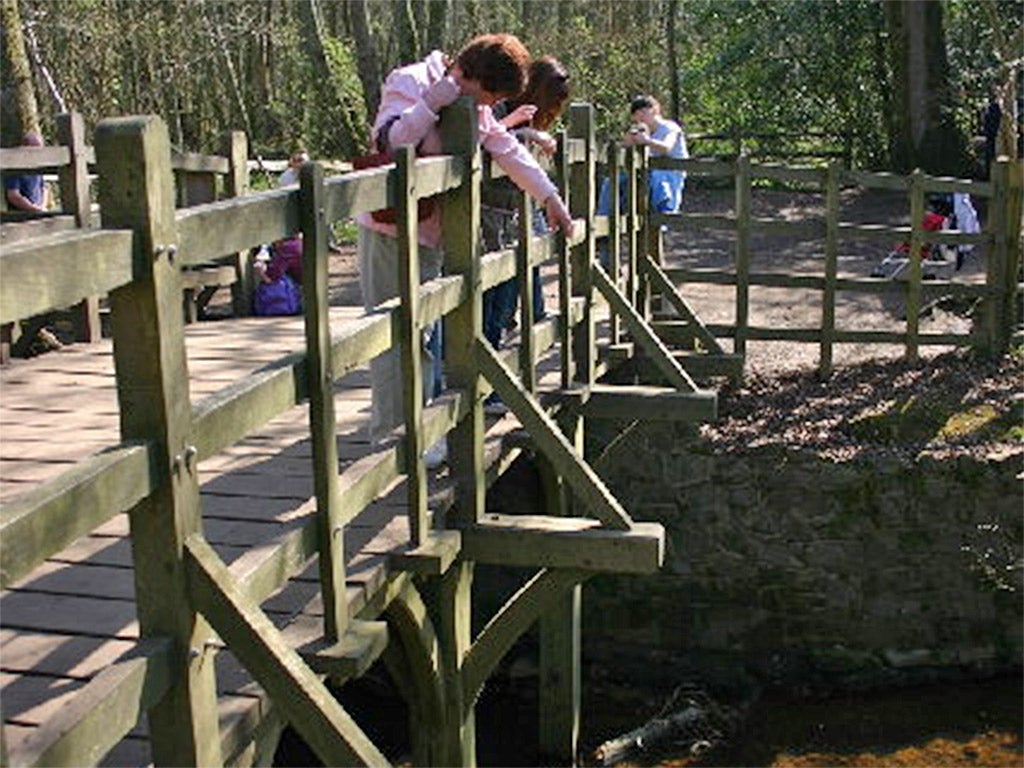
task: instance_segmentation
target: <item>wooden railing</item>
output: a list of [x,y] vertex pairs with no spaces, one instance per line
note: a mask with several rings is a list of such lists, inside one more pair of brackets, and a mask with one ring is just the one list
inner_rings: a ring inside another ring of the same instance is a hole
[[[748,341],[789,341],[819,344],[819,368],[823,375],[831,371],[834,345],[842,343],[903,344],[907,358],[915,358],[921,345],[969,346],[997,354],[1007,349],[1014,324],[1021,262],[1021,212],[1022,162],[1002,159],[995,164],[991,182],[932,177],[918,171],[908,176],[845,170],[835,160],[822,170],[753,163],[744,155],[734,161],[676,160],[655,159],[650,167],[685,169],[690,177],[709,176],[731,179],[736,193],[732,214],[681,213],[649,216],[652,224],[696,230],[735,232],[734,263],[722,269],[664,269],[673,285],[700,284],[736,285],[734,324],[706,326],[713,337],[733,339],[735,353],[744,354]],[[908,242],[910,253],[917,254],[927,244],[984,246],[988,254],[985,284],[929,279],[927,289],[945,296],[982,299],[984,310],[968,333],[924,333],[919,322],[923,288],[921,259],[910,258],[905,281],[863,277],[838,277],[838,257],[843,243],[856,240],[878,241],[882,250],[897,242]],[[822,323],[814,328],[752,327],[749,321],[750,297],[759,288],[797,288],[821,290]],[[822,243],[822,272],[819,276],[752,271],[751,234],[762,233],[818,238]],[[753,217],[751,202],[757,180],[788,181],[818,188],[823,195],[825,216],[806,220],[761,219]],[[838,293],[889,293],[903,297],[907,309],[903,330],[868,331],[836,327],[836,305]],[[905,191],[909,199],[910,226],[845,222],[840,217],[839,195],[842,189]],[[927,194],[960,192],[986,200],[987,216],[982,233],[973,234],[957,231],[924,231],[922,224]]]
[[[416,596],[409,574],[439,577],[436,654],[433,680],[444,687],[444,709],[429,718],[440,731],[417,758],[446,765],[472,762],[472,708],[481,685],[512,641],[568,590],[569,636],[578,639],[579,583],[594,571],[650,572],[659,568],[665,547],[662,526],[634,522],[581,456],[580,418],[592,413],[706,419],[714,416],[715,395],[701,391],[644,325],[642,313],[616,291],[594,262],[595,159],[592,108],[573,106],[568,137],[562,136],[554,173],[577,218],[572,237],[533,236],[524,214],[520,249],[479,256],[478,219],[481,167],[473,105],[464,100],[446,111],[441,124],[446,155],[416,160],[409,150],[398,154],[395,165],[326,179],[316,163],[302,168],[300,186],[175,209],[167,127],[157,117],[103,120],[95,139],[102,225],[6,246],[0,259],[0,324],[42,313],[89,295],[109,294],[122,440],[0,508],[0,586],[8,587],[55,553],[123,511],[130,516],[140,642],[137,650],[100,672],[31,745],[31,753],[4,754],[4,764],[95,763],[147,713],[153,758],[158,765],[219,765],[233,755],[217,731],[214,666],[206,661],[222,639],[268,694],[276,713],[294,725],[327,764],[384,764],[384,758],[262,612],[259,604],[318,557],[324,613],[321,635],[325,643],[379,634],[374,623],[351,618],[345,600],[345,564],[339,531],[400,476],[407,476],[410,542],[392,555],[393,578],[375,609]],[[287,236],[303,231],[306,354],[289,356],[194,404],[190,399],[180,298],[183,268]],[[228,568],[203,537],[198,466],[287,410],[308,400],[316,512],[277,541]],[[551,526],[543,519],[483,520],[485,489],[483,398],[493,389],[501,395],[563,484],[580,515]],[[327,314],[327,223],[389,206],[399,210],[401,295],[343,328],[331,328]],[[404,433],[339,474],[333,386],[338,379],[393,346],[399,347],[406,383]],[[673,387],[614,393],[596,382],[604,366],[596,347],[594,286],[606,294]],[[472,560],[547,568],[510,602],[517,604],[475,638],[468,633]],[[495,351],[480,335],[481,292],[517,273],[522,281],[523,342],[519,350]],[[419,285],[415,231],[417,198],[442,194],[444,220],[469,224],[445,226],[445,276]],[[454,498],[446,529],[433,528],[428,511],[423,449],[448,433]],[[424,407],[417,373],[420,330],[442,316],[446,321],[447,392]],[[560,313],[533,323],[531,295],[532,267],[554,260],[559,264]],[[561,387],[542,405],[536,390],[538,360],[553,347],[562,359]],[[576,738],[572,717],[558,733],[565,745]],[[263,712],[233,744],[253,738]],[[557,528],[559,545],[538,545]],[[568,710],[578,718],[578,690]],[[579,676],[561,675],[570,689]]]
[[[318,558],[324,614],[317,636],[326,644],[349,640],[349,676],[381,648],[379,615],[391,601],[422,643],[419,718],[437,733],[418,742],[417,762],[451,765],[472,762],[472,705],[489,673],[520,632],[551,610],[559,612],[562,645],[579,634],[579,584],[595,571],[652,572],[661,565],[665,534],[659,525],[635,522],[581,455],[584,417],[710,419],[715,414],[715,396],[698,388],[686,366],[726,358],[716,337],[732,335],[740,356],[747,341],[772,334],[747,323],[750,286],[790,284],[820,288],[827,297],[842,289],[893,290],[892,283],[837,280],[835,260],[840,235],[909,237],[913,250],[926,241],[991,243],[995,275],[985,290],[991,323],[967,340],[998,348],[1013,291],[1005,285],[1019,226],[1005,221],[1020,192],[1009,165],[988,188],[957,181],[875,176],[752,166],[744,157],[733,163],[683,162],[690,173],[725,173],[738,179],[735,217],[680,216],[686,225],[736,230],[737,323],[730,329],[703,325],[673,286],[673,280],[694,282],[704,275],[671,273],[658,260],[659,225],[675,221],[645,211],[644,154],[614,149],[609,156],[615,186],[626,169],[627,212],[596,218],[597,151],[592,107],[574,104],[552,170],[576,220],[572,236],[533,236],[524,202],[519,249],[479,256],[479,184],[483,175],[473,105],[463,100],[442,115],[443,156],[417,159],[401,151],[392,166],[327,178],[316,163],[302,168],[299,187],[229,198],[175,210],[168,130],[158,118],[122,118],[101,122],[95,140],[102,225],[5,246],[0,258],[0,323],[11,322],[101,294],[109,294],[122,434],[119,441],[0,508],[0,587],[6,588],[66,546],[124,511],[130,516],[140,641],[136,650],[94,677],[24,753],[3,755],[4,764],[95,763],[148,713],[153,759],[159,765],[219,765],[237,755],[218,731],[212,655],[223,641],[269,695],[273,711],[296,727],[326,764],[383,764],[385,759],[261,610],[260,603]],[[305,352],[278,361],[196,403],[190,398],[180,297],[183,269],[288,236],[303,231]],[[227,566],[204,538],[198,466],[290,409],[308,401],[315,511],[269,545]],[[330,222],[390,206],[399,210],[400,296],[343,327],[331,327],[328,314],[327,229]],[[808,225],[826,241],[824,277],[759,276],[750,270],[750,233],[762,225],[775,231],[797,225],[757,222],[750,214],[751,179],[758,174],[818,180],[826,188],[828,219]],[[484,458],[483,399],[494,389],[510,408],[558,482],[555,506],[590,518],[491,520],[482,513],[489,474]],[[835,213],[838,187],[842,180],[907,188],[919,214],[925,188],[991,194],[988,228],[983,236],[844,226]],[[404,431],[339,473],[333,385],[344,375],[392,347],[398,347],[404,374]],[[392,571],[378,601],[354,618],[345,602],[345,563],[339,531],[399,477],[406,477],[410,541],[388,558]],[[473,561],[542,568],[476,638],[469,633]],[[482,292],[515,274],[520,280],[523,339],[519,349],[495,351],[480,334]],[[443,196],[445,276],[421,285],[417,279],[416,210],[419,197]],[[444,316],[448,390],[424,407],[418,353],[422,328]],[[424,448],[448,435],[453,499],[444,528],[436,528],[428,510]],[[687,323],[704,354],[683,364],[651,327],[651,294],[659,294]],[[614,389],[598,381],[609,364],[643,353],[667,386]],[[542,321],[532,317],[532,270],[557,262],[559,311]],[[853,338],[827,321],[819,328],[779,334],[821,344],[823,369],[830,366],[832,345]],[[560,384],[542,395],[537,388],[538,362],[549,349],[558,353]],[[438,579],[432,616],[422,609],[411,575]],[[627,266],[610,274],[596,262],[596,237],[608,235],[614,263]],[[907,332],[883,337],[905,342],[909,354],[932,340],[909,320]],[[567,718],[556,718],[563,744],[572,742],[579,692]],[[599,343],[598,312],[606,302],[612,312],[607,344]],[[231,744],[254,740],[262,711]],[[912,302],[921,278],[913,272],[905,290]]]
[[[57,115],[57,146],[0,148],[0,165],[6,173],[57,174],[60,207],[43,213],[6,210],[0,211],[0,243],[7,247],[18,242],[75,229],[99,227],[100,221],[92,187],[96,171],[95,148],[87,143],[82,115],[73,112]],[[222,138],[223,155],[208,155],[171,150],[171,163],[174,173],[176,206],[185,207],[245,194],[248,188],[247,139],[240,131],[227,131]],[[248,253],[219,256],[216,263],[224,266],[215,273],[212,269],[192,270],[185,279],[186,308],[191,307],[194,319],[195,295],[205,287],[231,286],[232,310],[237,317],[250,314],[254,284]],[[100,296],[89,296],[76,309],[76,340],[96,342],[101,336]],[[14,325],[3,326],[0,342],[0,362],[6,361],[17,334]]]
[[825,161],[839,159],[845,169],[852,169],[854,135],[850,132],[833,132],[809,131],[801,133],[773,132],[744,132],[737,128],[721,132],[706,132],[694,133],[687,136],[691,156],[697,159],[719,158],[724,159],[736,158],[744,154],[761,162],[769,161],[791,163],[795,161],[804,162],[813,159]]

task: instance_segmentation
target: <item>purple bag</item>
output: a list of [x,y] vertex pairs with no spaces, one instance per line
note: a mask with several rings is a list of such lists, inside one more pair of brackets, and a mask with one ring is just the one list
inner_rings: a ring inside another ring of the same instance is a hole
[[254,299],[254,313],[258,316],[283,316],[300,314],[302,310],[302,298],[300,288],[288,274],[282,274],[276,281],[269,283],[260,282],[256,289]]

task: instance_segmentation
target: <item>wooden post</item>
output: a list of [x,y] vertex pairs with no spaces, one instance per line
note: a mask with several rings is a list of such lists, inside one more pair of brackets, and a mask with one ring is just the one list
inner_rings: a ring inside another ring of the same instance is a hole
[[334,642],[344,635],[348,621],[346,594],[342,501],[338,483],[338,457],[329,311],[327,229],[323,216],[324,176],[320,164],[307,163],[300,169],[299,214],[303,238],[303,294],[313,472],[319,535],[319,553],[318,562],[324,610],[324,631],[326,640]]
[[634,147],[628,147],[626,151],[627,195],[626,216],[627,238],[627,298],[634,307],[638,309],[639,288],[638,277],[639,228],[638,207],[638,150]]
[[95,147],[101,182],[99,189],[103,227],[134,230],[134,282],[112,292],[110,298],[122,439],[149,441],[156,450],[152,471],[155,491],[130,512],[137,606],[141,637],[168,636],[176,642],[174,686],[148,714],[153,761],[158,765],[221,765],[212,631],[192,607],[182,553],[188,536],[201,531],[197,454],[192,442],[191,407],[181,304],[181,277],[177,254],[169,139],[165,123],[159,117],[133,117],[104,120],[97,129]]
[[419,323],[419,293],[420,275],[417,233],[418,228],[417,201],[415,190],[415,147],[403,146],[395,151],[396,169],[395,199],[397,215],[400,339],[400,352],[405,422],[405,449],[410,532],[410,546],[415,549],[424,543],[428,526],[427,481],[423,453],[426,448],[423,435],[423,386],[421,352],[422,329]]
[[747,331],[749,324],[749,283],[750,261],[751,209],[751,176],[750,159],[748,155],[740,154],[736,162],[735,192],[736,200],[736,226],[737,226],[735,251],[736,257],[736,309],[734,347],[732,352],[742,355],[746,354]]
[[[650,256],[652,252],[652,229],[650,199],[650,151],[648,147],[642,146],[638,148],[639,154],[639,171],[637,179],[637,197],[638,255]],[[651,316],[650,286],[643,269],[638,269],[636,276],[636,289],[634,305],[645,321],[649,321]]]
[[559,765],[576,765],[580,721],[581,687],[580,653],[582,588],[578,583],[547,612],[539,620],[539,750],[542,757]]
[[534,289],[533,248],[533,201],[526,195],[521,195],[519,209],[519,238],[517,252],[517,274],[519,286],[520,308],[520,325],[519,372],[525,390],[535,393],[537,381],[536,368],[536,349],[534,327],[536,319],[533,302]]
[[[571,322],[571,300],[573,283],[572,276],[573,267],[570,256],[568,238],[560,231],[555,234],[556,249],[558,253],[559,269],[560,353],[561,389],[568,389],[574,377],[575,368],[573,339],[574,331]],[[558,134],[558,145],[554,160],[556,172],[556,180],[560,194],[567,207],[571,204],[569,181],[569,168],[566,133],[563,131]]]
[[[57,117],[57,135],[60,143],[68,147],[70,156],[69,164],[59,168],[59,185],[63,210],[74,215],[76,226],[83,229],[91,227],[92,223],[84,122],[80,113],[61,113]],[[95,342],[101,340],[102,333],[99,306],[99,296],[91,296],[84,299],[76,308],[76,337],[78,341]]]
[[[622,221],[620,207],[621,183],[620,175],[622,171],[620,144],[615,140],[609,142],[607,151],[610,174],[609,179],[610,206],[609,217],[609,232],[607,245],[608,261],[608,272],[617,288],[621,288],[622,279],[620,274],[621,248],[620,236]],[[613,345],[620,343],[622,339],[621,320],[617,313],[612,312],[610,320],[610,340]]]
[[449,434],[449,465],[456,490],[454,522],[473,523],[479,520],[485,509],[485,474],[483,454],[484,418],[475,349],[478,338],[482,338],[482,294],[479,269],[480,191],[482,168],[478,143],[478,125],[475,105],[464,97],[442,112],[441,123],[442,146],[445,153],[463,156],[467,163],[468,181],[444,197],[442,213],[446,273],[464,275],[471,290],[467,300],[446,316],[444,333],[446,373],[449,386],[467,391],[471,405],[469,413]]
[[[224,197],[238,197],[247,194],[249,185],[247,139],[245,133],[240,131],[226,131],[222,137],[222,152],[228,158],[229,170],[225,180]],[[234,262],[236,281],[231,285],[232,299],[232,310],[235,317],[248,316],[252,314],[252,302],[255,289],[252,265],[247,250],[235,254]]]
[[1018,159],[1011,161],[1007,160],[1007,197],[1004,214],[1006,225],[1004,266],[1002,287],[1004,296],[1003,317],[999,347],[1000,352],[1005,352],[1013,342],[1014,327],[1019,325],[1021,295],[1018,289],[1021,273],[1024,245],[1022,238],[1022,228],[1024,228],[1024,161]]
[[459,559],[441,578],[437,596],[438,634],[440,653],[440,667],[446,694],[444,702],[445,718],[437,765],[473,768],[476,764],[475,731],[475,709],[467,706],[462,677],[462,664],[471,646],[471,591],[473,576],[473,563]]
[[[543,757],[563,763],[575,764],[578,741],[581,693],[580,654],[581,588],[577,584],[567,595],[539,618],[539,750]],[[577,250],[578,256],[573,262],[579,273],[574,275],[574,293],[585,296],[587,306],[582,331],[577,337],[576,354],[578,362],[575,379],[586,388],[594,384],[596,354],[592,308],[593,290],[591,276],[594,254],[593,220],[595,207],[596,160],[593,109],[588,105],[573,105],[569,114],[572,135],[584,139],[587,149],[584,163],[575,165],[571,171],[572,186],[570,194],[579,214],[583,215],[588,236]],[[564,484],[551,481],[557,474],[548,466],[544,474],[548,479],[545,486],[549,514],[568,514],[568,498]],[[583,450],[584,424],[575,409],[570,409],[559,420],[563,430],[578,452]]]
[[576,215],[584,218],[585,236],[583,242],[573,249],[572,295],[584,298],[584,313],[575,335],[574,356],[576,363],[575,380],[587,386],[593,385],[595,376],[596,354],[595,323],[593,308],[593,294],[592,273],[595,250],[594,222],[595,200],[594,188],[596,175],[595,126],[593,106],[588,104],[572,104],[569,111],[569,134],[572,138],[585,140],[585,158],[583,162],[573,164],[569,169],[570,198]]
[[[446,317],[445,352],[449,385],[468,392],[471,407],[468,414],[449,435],[449,463],[456,490],[455,508],[448,521],[457,526],[477,522],[485,511],[485,475],[483,459],[484,420],[475,348],[482,334],[482,295],[479,266],[479,233],[481,165],[476,107],[470,99],[463,98],[442,112],[441,123],[442,146],[444,153],[462,155],[467,162],[468,180],[444,197],[443,207],[445,264],[446,273],[464,275],[470,288],[468,299]],[[436,615],[438,619],[439,666],[445,689],[444,719],[436,764],[471,766],[476,764],[474,708],[467,702],[462,677],[462,666],[471,645],[471,599],[473,575],[472,563],[459,559],[441,577],[436,596]]]
[[825,280],[822,299],[822,329],[819,368],[819,377],[825,379],[831,375],[833,360],[833,347],[835,335],[836,291],[838,252],[839,182],[839,163],[834,159],[829,164],[825,177],[825,214],[826,234],[824,254]]
[[922,275],[921,252],[923,244],[924,188],[923,170],[915,169],[911,175],[910,188],[910,204],[911,232],[905,303],[906,317],[906,332],[905,355],[908,360],[916,360],[918,355],[919,314],[921,305],[921,287]]

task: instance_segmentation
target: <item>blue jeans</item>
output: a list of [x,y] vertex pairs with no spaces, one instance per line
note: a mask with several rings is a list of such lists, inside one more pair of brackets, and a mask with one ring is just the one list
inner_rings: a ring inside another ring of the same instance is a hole
[[516,310],[518,299],[518,279],[512,278],[501,283],[484,292],[483,299],[483,334],[496,350],[500,348],[503,330],[507,327]]

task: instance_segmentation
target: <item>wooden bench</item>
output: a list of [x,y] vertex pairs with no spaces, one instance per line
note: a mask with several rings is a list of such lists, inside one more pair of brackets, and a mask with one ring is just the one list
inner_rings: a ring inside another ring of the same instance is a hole
[[186,324],[207,318],[207,306],[220,287],[229,287],[235,284],[238,279],[236,267],[232,264],[221,264],[212,263],[184,268],[182,272],[183,306]]

